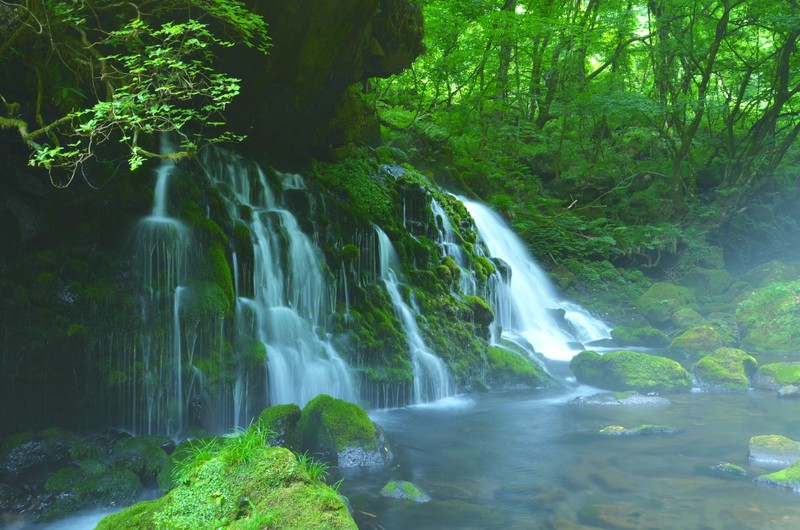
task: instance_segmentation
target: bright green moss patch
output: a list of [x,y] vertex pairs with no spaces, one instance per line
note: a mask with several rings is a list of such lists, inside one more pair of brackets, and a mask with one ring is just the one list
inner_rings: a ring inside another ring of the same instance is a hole
[[753,375],[758,368],[757,361],[745,352],[734,348],[719,348],[712,353],[704,357],[694,365],[693,370],[701,385],[708,387],[731,391],[747,391],[750,385],[749,376]]
[[489,368],[491,372],[490,379],[491,384],[495,386],[512,385],[524,385],[534,387],[541,386],[547,378],[544,370],[536,363],[520,354],[500,347],[490,346],[487,351]]
[[101,530],[118,529],[142,530],[151,529],[198,530],[223,528],[238,529],[251,528],[298,529],[313,528],[352,529],[356,527],[341,497],[317,478],[310,476],[294,455],[284,448],[272,447],[265,444],[270,432],[255,426],[245,432],[225,440],[192,444],[187,450],[187,458],[176,464],[173,474],[177,485],[162,498],[137,504],[103,519],[97,528]]
[[782,386],[789,385],[800,385],[800,363],[773,363],[761,366],[759,370],[760,374],[774,379],[776,383]]
[[653,328],[645,327],[636,327],[636,328],[620,326],[611,330],[611,336],[615,343],[620,346],[629,346],[652,347],[656,348],[668,346],[670,342],[668,337],[661,331]]
[[641,392],[660,391],[685,391],[691,388],[691,376],[679,363],[670,359],[627,350],[621,350],[601,355],[593,351],[584,351],[576,355],[570,362],[570,366],[577,379],[585,383],[612,390],[636,390]]
[[321,394],[309,402],[304,408],[298,425],[302,434],[304,447],[312,451],[327,448],[332,448],[339,452],[349,446],[359,446],[368,449],[373,449],[377,447],[374,425],[365,411],[358,405],[323,394]]
[[408,500],[421,503],[427,502],[432,498],[428,494],[424,492],[413,482],[399,480],[401,481],[390,481],[380,490],[380,495],[385,497]]
[[770,485],[792,490],[795,491],[800,491],[800,462],[796,462],[796,463],[782,470],[760,476],[755,479],[755,483]]
[[717,349],[726,346],[726,342],[725,338],[715,327],[708,325],[700,325],[691,328],[674,338],[669,348],[678,353],[682,353],[688,355],[697,355],[712,352]]
[[745,334],[742,344],[748,348],[764,352],[791,353],[800,351],[800,291],[800,280],[781,283],[771,283],[753,292],[748,299],[739,304],[736,314],[740,328]]

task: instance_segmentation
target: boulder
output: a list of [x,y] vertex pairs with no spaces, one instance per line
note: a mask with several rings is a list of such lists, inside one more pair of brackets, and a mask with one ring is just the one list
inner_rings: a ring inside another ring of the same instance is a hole
[[736,314],[740,330],[743,336],[741,343],[743,347],[757,351],[777,353],[800,353],[800,280],[781,283],[772,283],[756,290],[744,301],[739,304]]
[[671,351],[689,356],[700,356],[704,354],[712,352],[727,345],[725,337],[713,326],[709,325],[699,325],[688,329],[681,334],[674,338],[670,346]]
[[580,353],[571,360],[570,367],[578,380],[584,383],[613,390],[635,390],[643,392],[661,391],[676,392],[691,390],[692,380],[690,374],[678,363],[672,359],[626,350],[621,350],[600,355],[596,352],[588,350]]
[[389,481],[380,491],[381,496],[397,499],[403,499],[419,503],[424,503],[431,500],[431,496],[412,482],[399,480],[401,481]]
[[301,435],[298,428],[298,423],[301,416],[301,409],[295,404],[281,404],[264,409],[259,416],[257,422],[260,426],[272,433],[267,442],[271,445],[284,447],[297,452],[300,450],[302,444]]
[[693,291],[685,287],[665,282],[657,282],[652,285],[642,294],[638,300],[637,305],[638,310],[652,323],[656,325],[662,325],[668,323],[672,315],[678,310],[688,305],[697,303],[696,297]]
[[760,435],[751,437],[749,444],[749,457],[751,461],[755,463],[782,466],[787,466],[795,463],[800,457],[800,442],[793,440],[781,435]]
[[634,346],[656,348],[661,348],[669,345],[670,341],[666,334],[657,329],[648,327],[633,327],[619,326],[611,329],[611,336],[615,344],[620,347],[629,346]]
[[355,404],[322,394],[312,400],[303,408],[298,425],[301,434],[303,450],[313,454],[320,454],[325,461],[342,468],[349,467],[384,465],[392,459],[393,454],[388,446],[385,433],[371,421],[365,410]]
[[796,463],[782,470],[760,476],[754,479],[754,483],[762,485],[772,486],[791,490],[800,493],[800,464]]
[[613,392],[596,394],[591,396],[581,396],[570,401],[571,404],[582,406],[649,406],[666,406],[672,403],[666,398],[654,395],[643,395],[635,391],[625,391],[623,392]]
[[70,450],[76,439],[73,434],[56,429],[49,429],[35,435],[18,435],[19,442],[5,442],[8,448],[0,458],[0,478],[5,477],[11,481],[20,481],[29,477],[40,478],[49,474],[58,469],[68,462],[70,458]]
[[598,431],[599,434],[610,436],[633,435],[671,434],[677,432],[674,428],[664,425],[644,424],[635,428],[628,428],[617,425],[611,425],[603,428]]
[[749,377],[755,374],[758,367],[757,361],[745,352],[734,348],[718,348],[712,353],[704,357],[693,366],[692,370],[699,385],[703,390],[741,392],[746,392],[750,386]]
[[800,398],[800,387],[793,385],[787,385],[778,389],[778,397],[783,398],[787,398],[796,399]]
[[535,388],[542,386],[546,382],[547,376],[542,367],[524,354],[511,351],[501,347],[489,346],[487,354],[489,368],[488,383],[494,388],[523,387]]
[[687,307],[683,307],[672,314],[671,319],[672,324],[678,328],[684,330],[702,323],[703,319],[702,315],[694,309]]
[[791,385],[800,386],[800,362],[782,362],[762,365],[754,376],[754,386],[764,389],[777,390],[782,387]]
[[697,294],[700,301],[708,301],[721,295],[731,286],[731,277],[729,272],[723,268],[708,268],[696,267],[687,272],[685,276],[681,279],[681,285],[687,287]]

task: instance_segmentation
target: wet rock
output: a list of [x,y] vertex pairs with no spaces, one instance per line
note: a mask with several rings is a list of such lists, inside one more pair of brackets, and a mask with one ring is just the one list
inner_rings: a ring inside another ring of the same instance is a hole
[[795,464],[782,470],[760,476],[753,480],[755,484],[771,486],[787,489],[800,493],[800,464],[796,463]]
[[673,434],[677,432],[676,429],[666,425],[644,424],[635,428],[627,428],[617,425],[613,425],[605,427],[599,431],[599,434],[611,436],[630,435],[641,435],[664,434]]
[[747,471],[740,466],[726,462],[720,462],[707,468],[710,473],[715,476],[719,476],[725,478],[741,478],[747,476]]
[[666,406],[671,404],[669,399],[655,395],[643,395],[635,391],[628,391],[626,392],[600,393],[590,396],[576,398],[570,401],[571,404],[582,406]]
[[772,363],[761,366],[753,378],[754,387],[770,390],[778,390],[782,387],[791,385],[800,386],[800,362],[782,362],[780,363]]
[[617,346],[634,346],[659,348],[668,346],[670,341],[666,334],[661,331],[654,328],[646,327],[633,327],[619,326],[611,330],[611,337]]
[[800,443],[787,437],[780,435],[760,435],[751,437],[749,444],[749,457],[752,462],[756,463],[780,466],[787,466],[795,463],[800,457]]
[[731,348],[719,348],[712,353],[704,357],[693,366],[692,370],[700,387],[706,391],[729,392],[746,392],[750,385],[749,376],[754,375],[758,367],[756,360],[742,350]]
[[0,462],[0,477],[5,477],[12,482],[27,476],[50,472],[64,465],[70,458],[70,449],[74,439],[70,433],[59,433],[48,437],[23,441],[10,449]]
[[274,433],[269,441],[270,445],[279,446],[287,448],[294,451],[300,451],[301,447],[301,435],[297,425],[300,419],[301,413],[301,409],[295,404],[284,404],[277,405],[264,409],[259,416],[257,422],[261,427]]
[[399,480],[401,481],[390,481],[380,491],[381,496],[392,498],[409,500],[414,502],[423,503],[428,502],[432,499],[429,494],[425,492],[412,482]]
[[636,390],[641,392],[662,391],[688,391],[693,383],[690,374],[677,362],[668,358],[627,350],[614,351],[602,355],[597,352],[586,350],[573,357],[569,366],[579,381],[611,390]]
[[800,398],[800,387],[793,385],[787,385],[778,389],[778,396],[782,398],[789,398],[796,399]]

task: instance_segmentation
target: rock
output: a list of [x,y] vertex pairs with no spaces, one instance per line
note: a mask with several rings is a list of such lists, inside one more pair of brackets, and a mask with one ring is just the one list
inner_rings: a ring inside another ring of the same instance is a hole
[[155,437],[144,436],[140,437],[129,437],[119,439],[115,444],[112,451],[111,460],[115,467],[130,470],[146,480],[150,479],[155,480],[155,476],[159,473],[167,458],[167,453],[161,448],[165,437]]
[[302,438],[302,448],[312,454],[319,453],[324,460],[341,468],[351,467],[383,465],[392,460],[393,454],[389,447],[384,433],[370,419],[366,412],[360,406],[322,394],[312,400],[303,408],[298,425]]
[[518,353],[498,346],[489,346],[487,355],[489,369],[488,383],[494,388],[524,387],[533,388],[540,387],[545,383],[547,376],[541,366],[523,353]]
[[760,476],[754,479],[754,483],[758,484],[778,487],[791,490],[800,493],[800,464],[796,463],[782,470]]
[[778,396],[781,398],[790,398],[795,399],[800,398],[800,387],[793,385],[787,385],[782,387],[778,391]]
[[302,444],[301,435],[297,425],[300,419],[301,413],[301,409],[295,404],[284,404],[277,405],[264,409],[259,416],[257,423],[262,427],[274,433],[269,440],[270,445],[281,446],[297,452],[300,450]]
[[737,311],[738,324],[743,336],[741,343],[743,347],[761,352],[782,353],[797,353],[800,349],[800,281],[794,281],[769,284],[756,290],[744,301],[739,304]]
[[635,391],[628,391],[626,392],[602,393],[586,397],[579,397],[570,401],[571,404],[582,406],[666,406],[672,404],[668,399],[654,395],[643,395]]
[[678,329],[682,329],[684,330],[702,323],[703,322],[703,318],[701,314],[692,308],[685,307],[677,310],[671,317],[671,321]]
[[635,346],[656,348],[667,347],[670,343],[669,338],[661,331],[654,328],[646,327],[638,327],[634,328],[622,326],[611,329],[611,336],[615,344],[619,346]]
[[673,434],[677,432],[673,427],[663,425],[644,424],[638,427],[629,429],[618,425],[613,425],[602,428],[598,433],[604,435],[612,436],[629,435],[640,435],[663,434]]
[[4,476],[11,481],[19,481],[24,478],[35,476],[45,476],[59,468],[70,460],[70,449],[76,438],[70,433],[53,429],[45,431],[29,439],[20,442],[10,448],[0,461],[0,477]]
[[642,294],[638,300],[637,305],[638,310],[652,323],[656,325],[668,323],[672,315],[678,310],[688,305],[696,303],[696,298],[694,293],[688,288],[665,282],[657,282],[650,286],[646,292]]
[[132,504],[138,497],[142,486],[139,478],[132,470],[110,468],[101,462],[95,461],[88,465],[63,468],[51,476],[45,485],[45,490],[54,496],[55,501],[42,514],[42,520],[59,519],[78,511],[99,506],[124,506]]
[[773,260],[756,267],[747,272],[741,279],[741,280],[750,284],[758,288],[763,287],[771,283],[780,282],[787,282],[795,280],[798,276],[798,269],[796,265],[777,260]]
[[747,471],[740,466],[726,462],[720,462],[709,467],[708,469],[712,474],[721,476],[727,478],[739,478],[747,476]]
[[687,272],[685,276],[681,279],[681,285],[687,287],[697,294],[700,301],[708,301],[723,294],[728,289],[731,284],[731,276],[729,272],[723,268],[708,268],[696,267]]
[[320,469],[307,460],[301,461],[287,449],[267,445],[267,432],[261,429],[250,429],[236,437],[217,439],[205,444],[200,442],[177,470],[176,486],[163,496],[157,499],[138,503],[120,512],[104,517],[96,528],[100,530],[130,530],[148,528],[298,528],[315,528],[356,530],[356,526],[341,496],[321,481]]
[[399,480],[401,481],[390,481],[380,490],[380,495],[385,497],[408,500],[419,503],[424,503],[431,500],[430,495],[425,492],[412,482]]
[[600,355],[596,352],[588,350],[580,353],[571,360],[570,367],[578,380],[585,383],[613,390],[635,390],[644,392],[659,391],[689,391],[692,382],[690,374],[674,360],[662,357],[626,350],[621,350]]
[[692,370],[701,388],[705,390],[719,391],[746,392],[750,385],[749,377],[756,373],[758,365],[755,359],[742,350],[731,348],[719,348],[712,353],[704,357],[693,366]]
[[726,346],[726,338],[713,326],[707,324],[692,327],[675,337],[670,345],[670,350],[676,353],[683,354],[689,356],[701,356],[704,354],[712,352],[719,348]]
[[800,363],[796,362],[787,362],[783,363],[772,363],[761,366],[754,377],[754,386],[764,389],[773,390],[777,390],[785,386],[800,386]]
[[762,464],[781,466],[785,466],[793,464],[800,458],[800,443],[781,435],[760,435],[751,437],[749,444],[749,457],[752,462]]

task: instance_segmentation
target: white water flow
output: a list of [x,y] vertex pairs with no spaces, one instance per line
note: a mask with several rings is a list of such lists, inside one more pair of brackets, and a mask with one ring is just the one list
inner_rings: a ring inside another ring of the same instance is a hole
[[397,275],[400,269],[400,261],[392,244],[388,237],[380,228],[375,226],[379,244],[380,276],[383,280],[392,301],[395,312],[401,322],[411,357],[413,372],[413,390],[414,404],[421,404],[435,402],[452,395],[454,386],[444,362],[427,347],[417,324],[415,316],[416,312],[404,300],[400,292]]
[[[295,403],[301,407],[322,392],[344,400],[354,401],[356,397],[350,368],[331,344],[325,332],[325,321],[330,312],[327,283],[320,265],[322,260],[312,241],[300,228],[294,215],[282,207],[261,168],[229,153],[216,151],[206,159],[206,171],[223,198],[232,218],[248,225],[253,247],[252,279],[237,283],[237,299],[236,305],[238,345],[252,345],[253,339],[262,342],[267,352],[267,395],[269,404]],[[300,175],[280,175],[281,184],[287,189],[305,189]],[[240,384],[236,390],[238,401],[256,399],[247,395],[247,387]],[[239,283],[252,285],[252,293],[238,293]],[[239,403],[236,409],[247,410],[247,404]],[[237,270],[236,275],[247,273]]]
[[[138,222],[134,236],[134,268],[141,280],[142,291],[145,295],[142,311],[146,331],[141,342],[135,350],[133,364],[134,379],[132,391],[131,416],[127,420],[132,431],[138,434],[164,433],[175,436],[185,425],[183,385],[182,387],[181,334],[179,316],[182,286],[186,278],[191,254],[190,232],[182,223],[167,214],[168,182],[176,164],[166,159],[158,166],[152,213]],[[150,333],[146,330],[164,328],[164,334]],[[165,143],[161,150],[170,149]]]
[[[579,305],[560,299],[557,295],[551,281],[529,253],[522,241],[510,228],[498,214],[483,204],[460,198],[473,218],[479,233],[491,256],[502,259],[511,269],[510,279],[504,279],[497,274],[498,283],[493,304],[496,320],[501,327],[503,337],[518,343],[528,342],[537,352],[552,360],[569,360],[578,352],[570,343],[583,343],[611,336],[608,326],[592,316]],[[564,318],[570,329],[564,329],[554,317],[552,309],[565,311]]]

